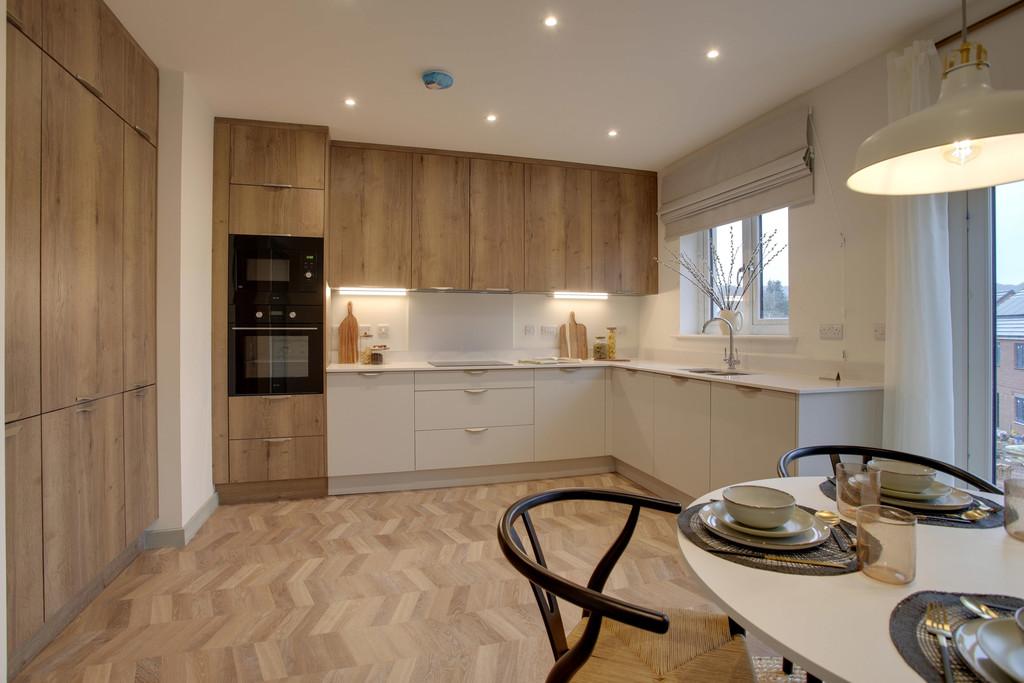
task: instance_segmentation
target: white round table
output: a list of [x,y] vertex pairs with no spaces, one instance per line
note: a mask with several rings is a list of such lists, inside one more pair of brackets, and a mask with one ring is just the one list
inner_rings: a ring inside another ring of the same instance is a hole
[[[917,525],[917,576],[910,585],[896,586],[876,581],[859,572],[838,576],[799,576],[746,567],[702,550],[677,531],[683,557],[715,602],[740,625],[779,653],[825,681],[921,681],[920,677],[903,660],[889,637],[889,615],[897,603],[910,594],[924,590],[1009,594],[1024,598],[1024,542],[1012,539],[1001,526],[989,530]],[[799,504],[819,509],[836,510],[835,503],[819,491],[821,476],[770,479],[751,482],[792,492]],[[721,497],[721,488],[697,499],[694,504]],[[1002,504],[1002,496],[983,495]]]

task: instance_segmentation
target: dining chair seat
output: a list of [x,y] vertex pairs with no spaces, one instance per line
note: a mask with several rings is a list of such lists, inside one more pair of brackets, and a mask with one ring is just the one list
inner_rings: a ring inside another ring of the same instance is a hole
[[[660,635],[607,619],[602,627],[593,653],[572,679],[573,683],[616,683],[640,681],[703,683],[748,683],[754,681],[754,674],[744,637],[731,635],[727,616],[703,611],[670,609],[665,611],[670,623],[667,634]],[[570,647],[580,639],[589,619],[584,618],[567,637]]]

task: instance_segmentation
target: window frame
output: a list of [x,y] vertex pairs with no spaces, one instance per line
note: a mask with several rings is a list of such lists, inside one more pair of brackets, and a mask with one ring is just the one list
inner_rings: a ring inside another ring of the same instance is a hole
[[1024,396],[1014,394],[1014,423],[1024,425]]
[[1024,343],[1014,342],[1014,370],[1024,370]]

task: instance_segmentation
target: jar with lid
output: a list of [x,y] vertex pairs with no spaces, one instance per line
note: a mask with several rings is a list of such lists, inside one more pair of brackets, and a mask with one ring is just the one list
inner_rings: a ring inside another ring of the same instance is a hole
[[612,360],[616,359],[616,333],[617,327],[608,327],[607,342],[608,349],[607,350],[607,358]]
[[371,348],[373,341],[373,335],[369,333],[364,333],[359,336],[359,346],[358,363],[367,365],[371,364],[372,354]]
[[608,344],[605,336],[597,336],[593,348],[593,360],[604,360],[608,358]]

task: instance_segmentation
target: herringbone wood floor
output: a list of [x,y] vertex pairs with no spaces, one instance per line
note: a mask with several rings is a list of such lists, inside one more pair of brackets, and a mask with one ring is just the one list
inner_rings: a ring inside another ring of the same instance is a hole
[[[529,585],[502,558],[495,539],[497,519],[510,502],[531,492],[565,485],[643,490],[620,476],[613,474],[566,479],[220,507],[186,549],[146,551],[19,675],[19,681],[100,683],[110,681],[445,681],[541,681],[553,661]],[[634,539],[609,581],[608,593],[651,606],[706,606],[678,557],[673,516],[644,512]],[[551,568],[582,583],[620,529],[627,509],[596,503],[563,503],[545,508],[534,517]],[[579,611],[562,604],[568,629],[579,620]]]

